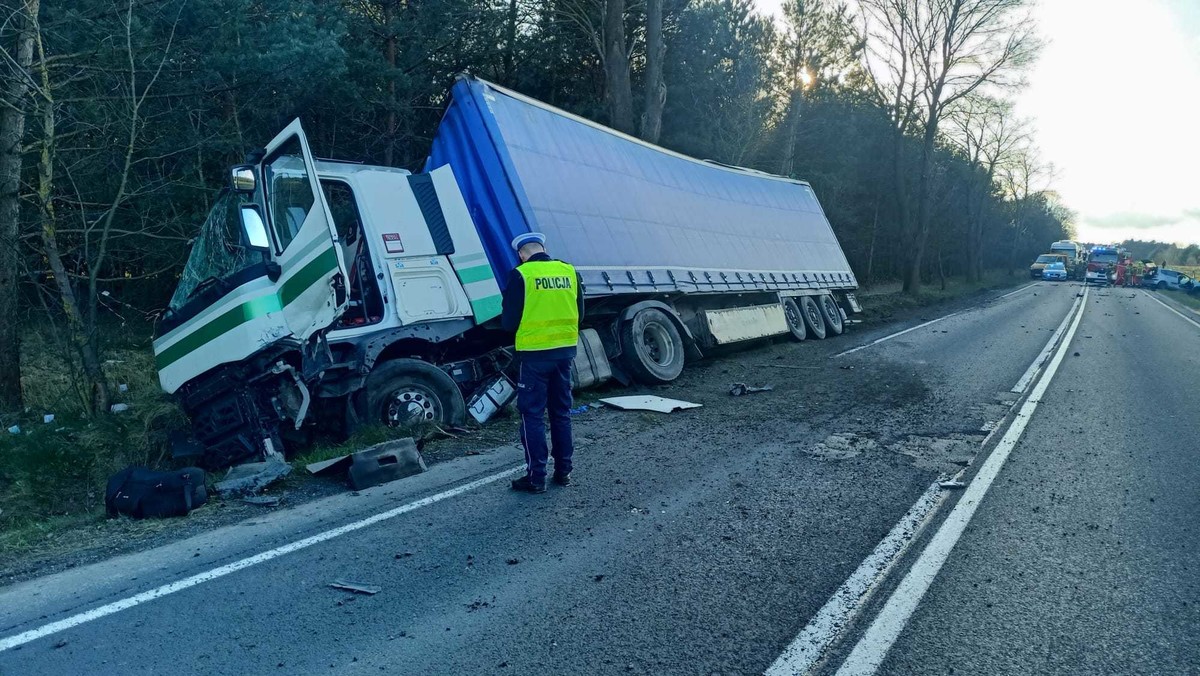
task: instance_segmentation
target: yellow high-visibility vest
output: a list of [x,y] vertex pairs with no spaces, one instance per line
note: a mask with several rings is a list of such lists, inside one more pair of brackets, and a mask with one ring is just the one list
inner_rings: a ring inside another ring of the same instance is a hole
[[525,294],[523,312],[517,332],[515,346],[517,351],[540,351],[577,345],[579,333],[579,317],[577,299],[578,278],[574,266],[557,260],[527,262],[516,268],[524,280]]

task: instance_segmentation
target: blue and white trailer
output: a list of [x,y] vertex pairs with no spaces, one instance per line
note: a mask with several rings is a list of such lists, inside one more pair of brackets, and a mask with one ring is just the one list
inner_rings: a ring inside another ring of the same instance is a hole
[[583,277],[587,307],[577,372],[584,387],[607,376],[658,384],[676,379],[685,363],[715,346],[779,335],[821,338],[843,332],[845,313],[857,311],[855,277],[810,186],[805,182],[695,159],[646,143],[477,78],[459,77],[423,172],[314,159],[298,120],[231,172],[231,181],[202,228],[154,344],[161,385],[181,399],[208,465],[225,465],[254,455],[279,451],[309,425],[464,423],[467,395],[508,367],[512,338],[498,328],[503,284],[517,260],[508,243],[520,232],[543,231],[552,255],[575,264]]

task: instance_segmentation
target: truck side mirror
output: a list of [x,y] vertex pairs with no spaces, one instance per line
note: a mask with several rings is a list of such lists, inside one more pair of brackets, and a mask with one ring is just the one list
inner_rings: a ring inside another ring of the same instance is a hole
[[247,204],[240,207],[240,218],[246,244],[248,248],[270,253],[270,243],[265,224],[257,205]]
[[256,174],[254,165],[240,165],[232,167],[230,175],[230,185],[232,190],[237,193],[248,194],[254,192],[256,187]]

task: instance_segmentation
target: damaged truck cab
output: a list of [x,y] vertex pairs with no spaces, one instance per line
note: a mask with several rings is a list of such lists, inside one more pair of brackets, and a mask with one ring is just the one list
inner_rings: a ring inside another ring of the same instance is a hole
[[179,398],[192,424],[192,449],[210,467],[283,451],[317,427],[351,429],[360,424],[458,426],[467,420],[467,395],[488,392],[512,361],[511,336],[500,329],[501,290],[518,259],[508,244],[519,233],[543,231],[552,254],[573,263],[583,279],[586,307],[574,385],[585,388],[611,378],[659,385],[676,379],[685,363],[713,347],[786,334],[798,340],[841,334],[846,313],[857,312],[856,280],[810,185],[801,181],[698,160],[654,146],[478,79],[464,76],[457,81],[423,172],[314,159],[298,120],[237,168],[205,222],[153,344],[161,385]]
[[505,342],[492,330],[474,342],[463,339],[466,332],[500,314],[500,292],[449,166],[419,176],[400,169],[315,160],[296,120],[250,163],[231,170],[231,187],[221,195],[203,226],[153,345],[162,388],[177,395],[191,420],[193,437],[203,447],[206,464],[222,466],[249,456],[283,450],[285,437],[293,436],[309,421],[341,426],[363,417],[394,424],[426,421],[454,425],[464,423],[465,407],[459,385],[474,385],[480,374],[463,368],[447,371],[431,365],[478,357]]

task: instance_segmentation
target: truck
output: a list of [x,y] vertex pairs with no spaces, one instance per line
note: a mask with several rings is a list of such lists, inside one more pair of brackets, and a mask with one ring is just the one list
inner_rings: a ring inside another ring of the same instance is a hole
[[623,383],[668,384],[691,361],[718,347],[775,336],[819,339],[843,333],[847,315],[859,312],[856,278],[809,183],[686,156],[639,140],[483,80],[464,75],[457,78],[422,172],[315,158],[298,119],[230,171],[229,182],[203,223],[153,343],[160,384],[178,399],[191,423],[191,436],[177,449],[214,468],[295,448],[317,430],[347,431],[364,424],[462,426],[469,400],[494,385],[513,364],[512,336],[499,327],[504,284],[518,260],[509,243],[518,233],[543,232],[552,255],[574,264],[582,277],[586,307],[576,365],[576,387],[592,386],[612,376]]
[[1122,257],[1117,247],[1101,246],[1095,246],[1090,250],[1086,264],[1085,283],[1106,285],[1113,284],[1116,278],[1115,267]]

